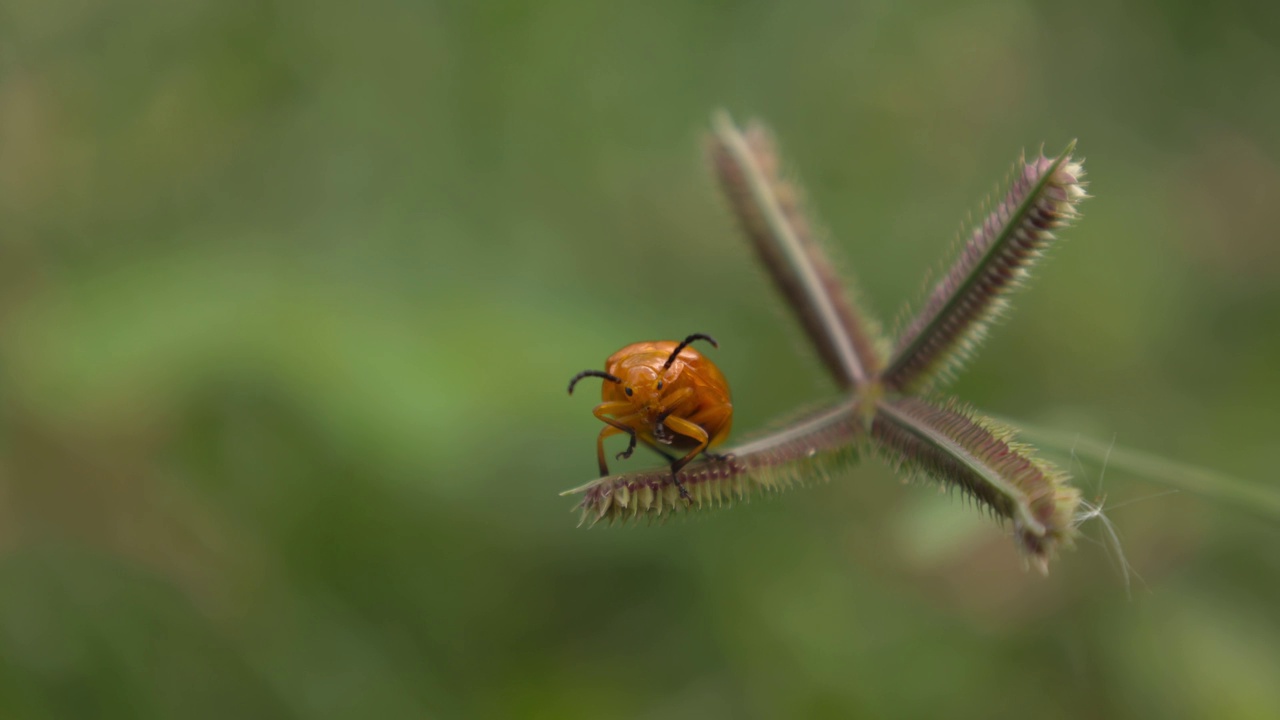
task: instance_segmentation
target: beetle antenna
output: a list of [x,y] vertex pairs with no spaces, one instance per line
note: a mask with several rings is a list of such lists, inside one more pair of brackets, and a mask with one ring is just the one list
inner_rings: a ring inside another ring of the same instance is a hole
[[579,381],[587,377],[599,377],[611,382],[618,383],[622,382],[619,378],[606,372],[594,370],[586,370],[579,373],[572,378],[569,384],[568,389],[569,394],[572,394],[575,386]]
[[704,340],[710,343],[714,347],[718,349],[718,344],[716,340],[708,335],[700,333],[696,333],[688,336],[676,347],[663,365],[663,370],[669,369],[680,352],[695,340]]

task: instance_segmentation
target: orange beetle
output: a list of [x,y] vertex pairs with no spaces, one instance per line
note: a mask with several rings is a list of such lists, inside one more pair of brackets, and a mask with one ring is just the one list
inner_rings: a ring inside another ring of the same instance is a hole
[[[719,444],[728,436],[732,422],[732,406],[727,382],[721,372],[710,360],[688,345],[696,340],[704,340],[718,348],[716,341],[706,334],[692,334],[683,341],[653,341],[630,344],[606,359],[605,371],[589,370],[574,375],[568,388],[571,395],[577,382],[586,377],[603,378],[602,403],[594,407],[593,414],[607,425],[597,438],[599,469],[602,477],[609,474],[603,443],[608,436],[625,433],[631,437],[627,449],[617,455],[618,460],[630,457],[639,439],[671,461],[672,476],[700,454]],[[662,446],[689,452],[678,459],[665,452]],[[676,483],[683,497],[689,496],[677,478]]]

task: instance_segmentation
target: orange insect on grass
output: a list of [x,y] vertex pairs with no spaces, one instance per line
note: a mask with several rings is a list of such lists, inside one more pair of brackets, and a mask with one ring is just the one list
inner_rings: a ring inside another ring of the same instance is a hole
[[[732,405],[727,381],[715,364],[689,345],[696,340],[704,340],[718,348],[716,341],[706,334],[693,334],[681,341],[653,341],[630,344],[606,359],[605,370],[587,370],[575,375],[569,383],[569,394],[580,380],[587,377],[603,378],[602,403],[594,407],[593,414],[607,425],[597,437],[597,452],[601,477],[609,474],[604,451],[604,440],[612,435],[625,434],[630,435],[628,447],[615,457],[622,459],[630,457],[639,440],[669,459],[675,481],[682,497],[690,497],[676,475],[689,462],[727,438],[732,424]],[[677,457],[666,452],[664,448],[689,451],[683,457]]]

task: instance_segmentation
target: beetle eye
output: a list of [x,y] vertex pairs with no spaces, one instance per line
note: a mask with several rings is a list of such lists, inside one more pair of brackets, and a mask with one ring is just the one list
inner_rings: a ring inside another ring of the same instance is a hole
[[663,381],[659,380],[656,387],[660,391],[663,387]]
[[628,397],[633,395],[633,391],[631,387],[626,387],[625,389],[625,393]]

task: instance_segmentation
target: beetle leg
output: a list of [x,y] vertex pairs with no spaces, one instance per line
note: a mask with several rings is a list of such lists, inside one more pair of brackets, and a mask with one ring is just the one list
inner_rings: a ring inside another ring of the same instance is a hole
[[686,386],[670,393],[663,398],[659,411],[661,413],[668,413],[679,404],[694,394],[694,389]]
[[601,478],[610,475],[605,457],[604,448],[604,440],[611,436],[625,432],[611,425],[609,425],[601,429],[597,439],[597,451],[600,474]]
[[[703,428],[716,428],[715,433],[711,435],[708,441],[708,447],[714,447],[724,440],[730,432],[732,425],[732,405],[719,405],[705,408],[700,412],[688,418],[689,421]],[[722,459],[724,456],[706,452],[710,456]]]
[[678,417],[667,417],[664,421],[665,425],[673,431],[698,441],[698,445],[685,456],[676,461],[672,466],[673,474],[681,469],[707,448],[710,438],[704,428],[686,419]]
[[633,429],[629,434],[629,444],[625,450],[616,454],[615,459],[622,460],[630,458],[637,444],[637,435]]
[[636,418],[634,414],[618,418],[609,417],[608,413],[624,411],[631,409],[631,404],[623,402],[605,402],[593,408],[593,415],[609,426],[602,429],[597,439],[597,451],[599,467],[601,477],[607,476],[609,472],[605,456],[603,443],[606,438],[613,435],[624,433],[630,436],[629,446],[624,452],[619,454],[619,458],[626,458],[630,456],[636,444],[636,432],[627,422]]
[[[616,420],[608,416],[615,415],[628,411],[632,409],[631,403],[620,401],[612,401],[610,402],[604,402],[594,407],[592,411],[593,415],[598,419],[609,424],[615,424]],[[632,416],[629,414],[621,419],[627,419]]]
[[672,431],[691,438],[698,441],[698,445],[685,456],[673,462],[671,466],[673,479],[680,491],[681,496],[685,498],[687,502],[691,502],[691,498],[679,480],[678,474],[681,469],[707,448],[710,438],[704,428],[684,418],[668,416],[663,421],[664,425]]
[[670,393],[663,398],[657,409],[658,415],[653,427],[652,434],[657,441],[665,445],[670,445],[674,439],[665,424],[666,418],[676,411],[680,404],[684,402],[696,392],[690,387],[684,387]]

